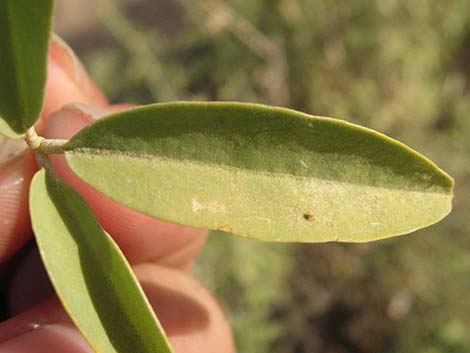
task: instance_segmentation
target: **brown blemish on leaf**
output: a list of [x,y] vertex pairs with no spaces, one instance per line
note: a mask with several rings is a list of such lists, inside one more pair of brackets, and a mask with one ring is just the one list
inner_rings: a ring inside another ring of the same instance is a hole
[[313,221],[315,218],[313,213],[314,212],[308,211],[307,212],[303,214],[303,218],[308,221]]
[[223,225],[217,228],[218,231],[222,231],[230,233],[232,232],[232,228],[230,226],[226,225]]

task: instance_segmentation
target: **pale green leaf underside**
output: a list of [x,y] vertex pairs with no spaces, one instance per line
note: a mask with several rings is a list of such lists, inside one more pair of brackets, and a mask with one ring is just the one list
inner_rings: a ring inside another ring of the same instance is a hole
[[94,123],[74,136],[67,145],[66,157],[70,166],[77,175],[108,196],[129,207],[164,220],[196,227],[225,230],[239,235],[269,241],[289,241],[306,242],[339,241],[363,242],[407,233],[439,221],[451,210],[453,180],[429,160],[402,144],[380,133],[335,119],[315,117],[286,109],[239,103],[171,103],[152,105],[120,113]]
[[31,188],[30,203],[32,222],[40,252],[50,278],[63,305],[94,351],[101,353],[171,353],[172,351],[161,327],[124,257],[110,236],[101,229],[88,205],[72,188],[55,177],[42,170],[34,176]]
[[45,84],[47,75],[47,56],[54,3],[54,0],[1,0],[0,5],[0,133],[12,138],[17,138],[36,122],[42,110]]

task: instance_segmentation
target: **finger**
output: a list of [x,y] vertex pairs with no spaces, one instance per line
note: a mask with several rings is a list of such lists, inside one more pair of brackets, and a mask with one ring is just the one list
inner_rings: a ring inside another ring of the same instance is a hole
[[26,151],[12,160],[2,166],[0,170],[0,263],[4,262],[9,258],[29,240],[32,235],[28,208],[29,186],[32,177],[37,168],[33,155],[30,151]]
[[73,102],[80,102],[100,107],[104,107],[108,105],[107,99],[103,93],[89,77],[84,68],[69,46],[58,36],[54,35],[51,40],[48,64],[48,78],[46,86],[46,97],[42,114],[43,119],[47,119],[50,114],[60,109],[66,104]]
[[[235,351],[231,334],[228,324],[218,305],[208,292],[199,284],[183,272],[154,265],[140,265],[134,269],[151,303],[165,330],[176,353],[234,353]],[[38,306],[31,310],[0,324],[0,353],[40,353],[65,351],[71,353],[92,353],[91,349],[86,345],[83,339],[70,323],[56,300],[51,300]]]
[[[115,202],[98,192],[76,176],[67,166],[65,159],[62,155],[51,156],[51,160],[58,174],[78,191],[87,201],[93,209],[103,228],[111,234],[124,252],[131,263],[156,262],[172,267],[183,268],[190,267],[201,248],[205,240],[206,231],[176,225],[160,221],[154,218],[140,213]],[[80,105],[69,105],[54,115],[49,119],[45,129],[45,137],[50,138],[57,138],[68,139],[79,130],[105,113],[105,111]]]

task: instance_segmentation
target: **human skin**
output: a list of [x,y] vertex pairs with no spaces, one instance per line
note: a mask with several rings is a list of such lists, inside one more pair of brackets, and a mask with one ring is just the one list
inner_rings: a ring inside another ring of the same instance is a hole
[[[104,229],[110,233],[126,255],[167,333],[176,353],[235,353],[230,327],[214,298],[190,275],[190,270],[206,238],[206,231],[163,222],[120,205],[101,194],[76,177],[67,166],[62,155],[52,155],[51,160],[57,174],[75,188],[91,206]],[[0,282],[7,295],[7,305],[12,317],[0,324],[0,353],[93,353],[71,322],[55,297],[45,274],[35,246],[31,244],[32,234],[28,208],[28,193],[31,179],[37,169],[33,154],[28,150],[8,162],[0,160],[0,263]],[[130,105],[109,105],[105,96],[90,79],[69,48],[59,38],[53,38],[49,55],[45,105],[40,121],[35,125],[38,132],[47,138],[69,138],[86,125],[112,112],[127,109]]]

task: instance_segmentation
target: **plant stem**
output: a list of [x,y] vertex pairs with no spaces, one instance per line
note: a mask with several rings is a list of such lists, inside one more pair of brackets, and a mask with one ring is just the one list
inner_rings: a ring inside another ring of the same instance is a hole
[[30,148],[34,151],[36,159],[40,167],[52,172],[53,168],[51,163],[48,157],[49,154],[60,154],[64,153],[64,146],[67,140],[57,139],[46,139],[40,136],[38,136],[33,126],[26,131],[24,139]]
[[32,127],[26,131],[25,136],[24,138],[29,147],[35,151],[38,150],[41,144],[43,138],[37,135],[36,131],[35,131],[34,127]]
[[25,140],[28,145],[34,150],[38,150],[42,152],[47,155],[52,154],[64,154],[64,145],[69,141],[64,139],[46,139],[40,136],[38,136],[34,128],[30,128],[25,135]]
[[53,172],[53,168],[51,163],[47,155],[41,152],[41,151],[36,150],[34,151],[37,162],[40,167],[45,169],[50,172]]
[[69,140],[61,139],[42,139],[41,145],[40,146],[40,150],[44,153],[48,155],[51,154],[63,154],[64,152],[64,146],[68,141]]

